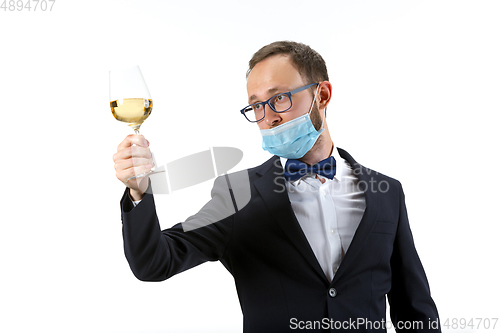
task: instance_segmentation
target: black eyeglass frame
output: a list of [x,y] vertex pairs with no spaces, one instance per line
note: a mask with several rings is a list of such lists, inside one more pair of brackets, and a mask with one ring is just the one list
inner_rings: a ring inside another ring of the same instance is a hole
[[[278,94],[273,96],[267,100],[263,102],[259,102],[251,104],[240,110],[240,113],[244,115],[247,120],[252,123],[259,122],[265,118],[265,105],[268,104],[271,110],[277,113],[282,113],[288,111],[292,107],[293,103],[291,96],[297,93],[307,89],[315,85],[319,85],[321,83],[313,83],[298,88],[288,92]],[[281,95],[287,95],[290,101],[290,106],[286,110],[280,111],[276,111],[274,106],[270,101],[276,98]],[[254,112],[253,105],[262,105],[264,109],[262,118],[255,120],[251,120],[247,117],[246,112]]]

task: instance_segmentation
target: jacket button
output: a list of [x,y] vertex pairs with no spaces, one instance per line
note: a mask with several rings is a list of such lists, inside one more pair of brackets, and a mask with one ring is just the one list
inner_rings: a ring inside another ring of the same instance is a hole
[[329,296],[333,298],[337,296],[337,293],[336,289],[332,288],[330,288],[328,294],[329,292]]

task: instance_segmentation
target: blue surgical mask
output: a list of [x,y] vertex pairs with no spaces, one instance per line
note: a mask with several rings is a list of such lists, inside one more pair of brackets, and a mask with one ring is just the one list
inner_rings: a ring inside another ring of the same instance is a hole
[[319,86],[318,86],[309,112],[274,128],[260,130],[262,137],[263,137],[262,148],[274,155],[289,159],[298,159],[303,157],[313,146],[324,129],[322,127],[318,132],[315,128],[310,118],[310,114],[313,108]]

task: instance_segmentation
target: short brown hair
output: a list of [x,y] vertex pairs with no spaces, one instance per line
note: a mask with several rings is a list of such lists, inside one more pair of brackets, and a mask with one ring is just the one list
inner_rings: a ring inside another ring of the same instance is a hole
[[246,75],[247,77],[256,64],[272,55],[282,54],[289,56],[293,64],[297,69],[305,81],[306,84],[329,80],[325,61],[323,59],[320,54],[307,45],[301,43],[290,41],[277,41],[263,47],[255,53],[249,62],[249,68]]

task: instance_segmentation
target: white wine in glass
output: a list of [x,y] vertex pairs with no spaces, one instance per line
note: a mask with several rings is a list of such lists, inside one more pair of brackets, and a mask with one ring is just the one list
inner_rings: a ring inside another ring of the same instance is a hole
[[148,118],[151,113],[153,106],[153,102],[145,81],[140,70],[139,65],[131,68],[119,70],[114,70],[109,72],[110,105],[113,116],[118,120],[126,123],[133,128],[136,134],[140,134],[139,129],[144,120]]
[[151,113],[153,106],[152,99],[138,98],[125,98],[122,100],[115,100],[110,102],[111,110],[114,117],[118,120],[129,124],[134,130],[136,134],[139,134],[139,129],[141,125],[148,117]]
[[[131,68],[120,70],[114,70],[109,72],[109,82],[110,102],[111,112],[116,119],[127,124],[132,127],[137,135],[140,134],[139,129],[142,123],[148,118],[152,111],[153,107],[153,102],[145,81],[140,70],[139,65]],[[126,180],[139,178],[153,173],[164,172],[163,169],[158,171],[152,171],[131,177]]]

